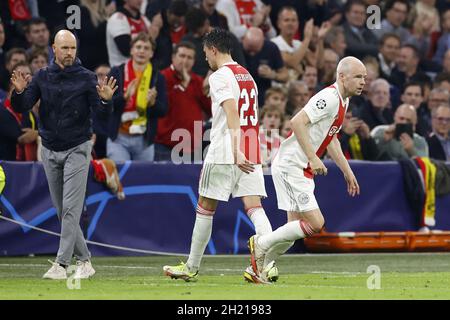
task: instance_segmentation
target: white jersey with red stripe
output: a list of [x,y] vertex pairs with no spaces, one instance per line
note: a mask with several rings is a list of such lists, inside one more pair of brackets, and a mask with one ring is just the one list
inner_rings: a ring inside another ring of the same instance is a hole
[[212,126],[210,136],[211,141],[204,163],[227,164],[234,164],[234,159],[232,151],[231,138],[228,127],[226,114],[221,105],[226,100],[233,99],[236,101],[240,118],[241,138],[240,146],[241,150],[249,161],[257,164],[261,163],[260,158],[259,130],[258,113],[258,93],[257,86],[253,78],[247,70],[235,62],[230,62],[224,64],[209,77],[210,92],[212,103]]
[[[321,157],[335,134],[341,129],[343,120],[348,106],[349,99],[343,100],[339,92],[337,82],[332,85],[320,91],[310,99],[303,109],[308,116],[311,122],[309,129],[310,141],[316,154]],[[300,146],[294,133],[292,133],[287,139],[282,142],[279,151],[274,160],[274,164],[281,168],[287,168],[291,166],[295,166],[305,169],[309,168],[308,158]]]

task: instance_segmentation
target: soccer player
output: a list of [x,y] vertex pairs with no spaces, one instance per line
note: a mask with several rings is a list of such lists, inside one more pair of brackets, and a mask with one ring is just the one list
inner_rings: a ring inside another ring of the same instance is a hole
[[334,84],[322,90],[311,98],[307,104],[291,121],[293,134],[282,142],[278,153],[275,157],[272,166],[272,174],[277,196],[278,208],[287,211],[287,223],[274,231],[263,235],[254,235],[249,240],[249,247],[251,255],[251,267],[245,271],[244,276],[256,283],[266,283],[270,275],[269,270],[275,260],[292,246],[295,240],[311,236],[316,233],[320,232],[324,224],[324,220],[314,195],[314,175],[327,175],[327,169],[320,158],[326,150],[342,172],[347,183],[347,192],[353,197],[360,193],[358,182],[343,153],[336,134],[340,130],[348,105],[349,97],[361,94],[364,86],[367,73],[364,64],[356,58],[348,56],[342,59],[337,66],[337,79]]
[[232,34],[222,29],[214,29],[204,37],[204,51],[210,68],[214,71],[209,78],[209,82],[213,116],[211,134],[211,140],[201,173],[199,184],[199,197],[196,213],[196,219],[192,236],[190,254],[187,262],[176,266],[163,266],[166,275],[176,279],[180,278],[186,281],[196,281],[201,260],[211,236],[213,217],[219,201],[228,201],[230,195],[242,198],[246,212],[255,227],[256,234],[264,234],[272,231],[270,223],[261,204],[261,197],[266,197],[263,173],[260,157],[257,86],[252,77],[247,70],[232,60],[230,53],[233,42]]

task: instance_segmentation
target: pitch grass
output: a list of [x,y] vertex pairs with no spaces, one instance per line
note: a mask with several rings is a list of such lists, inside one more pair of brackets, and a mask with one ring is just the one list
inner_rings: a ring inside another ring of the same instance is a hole
[[[197,300],[206,299],[221,300],[296,299],[450,299],[450,253],[423,253],[421,254],[369,254],[347,255],[290,255],[282,257],[279,261],[280,279],[275,285],[255,285],[244,282],[242,272],[248,262],[249,256],[227,256],[205,257],[198,283],[187,283],[181,280],[173,280],[162,275],[162,266],[168,264],[178,264],[180,257],[163,257],[159,256],[135,257],[94,258],[93,263],[97,273],[92,279],[81,281],[81,290],[69,290],[65,281],[54,281],[40,279],[50,265],[44,257],[0,258],[0,299],[144,299]],[[367,268],[371,265],[377,265],[381,271],[381,290],[368,290],[367,285],[368,275]]]

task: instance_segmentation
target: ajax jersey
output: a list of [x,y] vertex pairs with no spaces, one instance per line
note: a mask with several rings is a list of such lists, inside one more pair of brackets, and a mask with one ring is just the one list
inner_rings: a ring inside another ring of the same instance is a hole
[[[349,99],[343,100],[339,92],[337,83],[334,84],[322,90],[312,97],[303,109],[308,116],[311,122],[309,130],[310,140],[315,151],[318,156],[322,156],[333,137],[341,128],[348,105]],[[305,174],[309,173],[312,177],[312,173],[309,169],[308,159],[297,140],[293,132],[287,139],[283,141],[276,157],[275,161],[279,167],[285,168],[293,165],[305,169]]]
[[226,100],[233,99],[236,101],[240,120],[241,136],[240,148],[248,160],[256,164],[260,164],[259,125],[258,116],[258,93],[256,84],[249,72],[246,69],[235,62],[231,62],[223,65],[209,77],[210,92],[212,103],[212,125],[210,137],[211,141],[205,161],[206,163],[227,164],[233,164],[234,160],[232,151],[231,138],[228,128],[226,114],[221,105]]

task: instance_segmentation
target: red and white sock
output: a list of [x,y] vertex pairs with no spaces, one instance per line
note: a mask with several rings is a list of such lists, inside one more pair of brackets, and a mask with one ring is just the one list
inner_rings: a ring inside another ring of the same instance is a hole
[[213,216],[215,212],[210,210],[207,210],[198,205],[196,211],[196,219],[192,235],[190,252],[187,264],[191,272],[197,271],[199,269],[202,257],[210,239],[212,231]]
[[255,231],[257,235],[261,235],[266,234],[272,232],[272,228],[270,223],[264,210],[261,206],[256,207],[250,208],[246,210],[247,215],[250,219],[255,227]]
[[296,220],[287,223],[274,231],[273,232],[259,237],[258,242],[262,249],[266,251],[273,247],[275,245],[282,242],[293,241],[304,238],[313,234],[314,234],[314,230],[311,225],[307,222],[302,220]]

